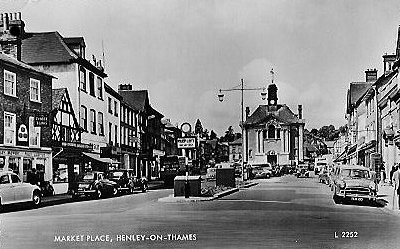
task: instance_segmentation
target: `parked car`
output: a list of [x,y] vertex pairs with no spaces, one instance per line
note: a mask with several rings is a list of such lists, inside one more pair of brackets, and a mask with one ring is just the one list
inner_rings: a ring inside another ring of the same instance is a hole
[[371,173],[368,168],[362,166],[352,165],[342,165],[337,168],[337,174],[335,179],[333,183],[334,192],[333,197],[335,203],[340,203],[347,199],[354,201],[360,202],[367,201],[376,201],[377,195],[377,185],[374,180]]
[[107,179],[117,183],[118,192],[121,193],[134,193],[132,192],[136,189],[140,189],[142,192],[146,192],[148,188],[148,181],[146,177],[143,177],[139,178],[135,175],[133,170],[131,169],[118,169],[114,170],[111,170],[107,172]]
[[302,177],[308,177],[306,178],[310,177],[310,173],[309,166],[306,164],[299,164],[297,167],[297,169],[296,174],[297,178]]
[[265,167],[264,167],[260,165],[256,165],[258,166],[252,166],[251,168],[251,172],[250,177],[253,178],[270,178],[272,176],[272,172],[269,166]]
[[25,183],[20,180],[19,176],[11,171],[0,171],[0,205],[12,204],[16,203],[25,202],[31,202],[34,207],[39,206],[41,202],[41,197],[42,197],[40,189],[37,185],[33,185],[29,183]]
[[110,195],[115,196],[118,194],[118,184],[115,182],[105,178],[105,173],[98,171],[91,171],[83,174],[79,177],[79,181],[74,185],[70,191],[74,198],[83,195],[92,197],[97,198],[101,198],[106,195]]

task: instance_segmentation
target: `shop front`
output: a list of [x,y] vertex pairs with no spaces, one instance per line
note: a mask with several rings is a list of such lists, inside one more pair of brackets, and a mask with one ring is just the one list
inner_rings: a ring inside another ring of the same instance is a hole
[[19,175],[20,179],[27,183],[28,174],[34,169],[39,173],[39,181],[52,181],[52,150],[49,148],[41,148],[15,147],[10,147],[2,146],[0,149],[0,170],[8,170],[13,172]]

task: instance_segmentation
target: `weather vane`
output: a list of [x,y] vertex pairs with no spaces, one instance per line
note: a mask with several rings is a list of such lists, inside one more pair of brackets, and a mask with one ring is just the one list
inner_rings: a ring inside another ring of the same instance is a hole
[[274,83],[274,71],[272,67],[270,71],[271,77],[271,81],[273,85]]

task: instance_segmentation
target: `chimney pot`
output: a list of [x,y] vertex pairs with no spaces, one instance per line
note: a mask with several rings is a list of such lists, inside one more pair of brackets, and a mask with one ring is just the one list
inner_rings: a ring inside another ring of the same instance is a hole
[[300,119],[304,118],[302,116],[302,105],[298,105],[298,118]]
[[22,20],[21,17],[22,19],[21,15],[21,12],[18,12],[17,15],[17,20]]
[[4,13],[3,18],[3,23],[4,31],[8,30],[8,14],[6,13]]
[[9,13],[9,20],[13,20],[13,13]]

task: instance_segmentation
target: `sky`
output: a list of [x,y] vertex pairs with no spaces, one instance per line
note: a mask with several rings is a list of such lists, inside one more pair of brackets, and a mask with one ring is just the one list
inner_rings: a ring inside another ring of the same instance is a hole
[[[247,88],[267,87],[271,80],[270,69],[274,68],[274,81],[278,88],[278,103],[288,105],[296,114],[298,104],[303,105],[303,115],[308,130],[332,124],[337,127],[345,124],[346,93],[350,82],[365,81],[365,70],[376,68],[381,76],[383,69],[382,54],[395,52],[400,16],[400,1],[395,0],[189,0],[0,0],[0,12],[22,12],[22,18],[25,22],[27,32],[57,31],[63,36],[81,36],[85,38],[87,60],[93,54],[101,60],[104,47],[105,66],[108,77],[105,81],[116,90],[119,84],[132,84],[135,90],[148,89],[151,105],[160,112],[174,124],[191,123],[193,127],[198,118],[204,127],[222,136],[229,126],[240,132],[239,123],[241,116],[241,91],[225,92],[224,102],[218,102],[218,89],[229,89],[239,86],[242,78]],[[260,95],[261,91],[244,91],[244,105],[249,106],[252,113],[260,104],[265,104]]]

